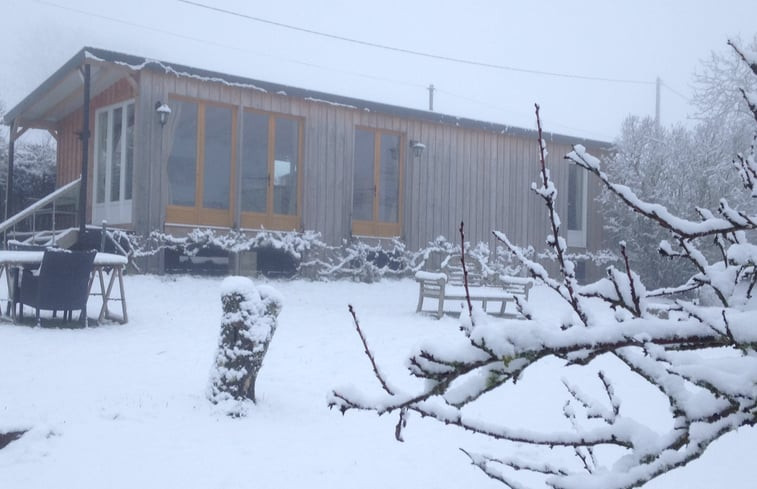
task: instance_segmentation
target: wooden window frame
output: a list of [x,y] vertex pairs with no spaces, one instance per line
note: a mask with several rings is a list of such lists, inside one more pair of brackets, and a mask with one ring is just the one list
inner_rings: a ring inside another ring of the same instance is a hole
[[[304,118],[280,113],[245,108],[243,112],[247,112],[268,116],[267,162],[268,170],[268,176],[266,198],[266,212],[240,211],[241,228],[246,229],[266,229],[288,231],[301,229],[303,196]],[[295,121],[298,126],[298,146],[297,150],[298,160],[296,190],[297,201],[296,206],[297,211],[294,215],[274,214],[274,179],[276,123],[276,119],[287,119]],[[242,156],[240,171],[242,171],[244,154]],[[242,150],[245,144],[242,140]]]
[[[231,227],[234,220],[235,199],[237,148],[237,106],[179,95],[170,95],[168,100],[184,101],[197,104],[197,125],[195,175],[195,205],[191,207],[168,204],[166,206],[166,223],[187,224],[192,224],[200,226]],[[230,182],[229,202],[227,209],[213,209],[203,207],[205,151],[205,110],[207,106],[212,106],[230,109],[231,115]],[[170,155],[165,158],[168,161]]]
[[[352,236],[378,237],[391,237],[400,236],[402,227],[404,210],[404,173],[406,152],[405,148],[406,138],[404,134],[398,131],[365,126],[355,126],[355,131],[360,130],[372,132],[374,136],[373,175],[374,179],[373,216],[373,220],[362,220],[352,219]],[[381,134],[390,134],[399,137],[398,172],[398,217],[397,222],[386,222],[378,220],[379,208],[381,157]],[[353,175],[353,195],[350,202],[354,202],[354,172]],[[355,163],[353,149],[353,173]],[[356,139],[353,134],[353,146]]]

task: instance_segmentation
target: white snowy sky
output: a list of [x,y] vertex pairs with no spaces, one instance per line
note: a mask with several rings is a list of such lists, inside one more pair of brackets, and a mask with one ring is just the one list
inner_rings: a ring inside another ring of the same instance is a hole
[[416,56],[315,36],[193,6],[176,0],[0,0],[0,99],[10,109],[82,47],[88,45],[264,80],[419,109],[427,108],[427,85],[436,85],[435,111],[525,127],[533,127],[533,102],[541,103],[546,130],[606,140],[614,139],[623,118],[629,114],[654,115],[656,76],[662,77],[662,123],[683,122],[692,110],[686,101],[691,92],[691,74],[711,51],[725,51],[727,38],[737,36],[748,41],[757,31],[757,2],[753,0],[589,0],[528,2],[508,0],[384,0],[378,3],[353,0],[281,0],[273,2],[234,0],[197,0],[251,16],[372,43],[522,69],[594,77],[639,81],[647,83],[616,83],[478,67]]

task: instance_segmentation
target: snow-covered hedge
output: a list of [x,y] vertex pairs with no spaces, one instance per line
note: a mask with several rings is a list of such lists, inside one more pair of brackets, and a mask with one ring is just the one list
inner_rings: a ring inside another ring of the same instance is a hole
[[[411,250],[398,238],[371,243],[358,239],[344,240],[340,246],[330,246],[320,240],[320,234],[314,231],[292,232],[261,230],[252,235],[233,230],[223,233],[210,229],[194,229],[185,237],[176,237],[162,232],[153,232],[146,239],[120,233],[122,238],[128,239],[135,257],[144,257],[168,249],[190,257],[195,256],[202,250],[233,253],[264,249],[278,250],[290,256],[297,265],[297,274],[301,277],[319,280],[350,279],[365,282],[372,282],[385,278],[412,277],[418,270],[437,270],[452,259],[458,259],[461,252],[460,246],[441,235],[420,250]],[[499,245],[493,252],[487,244],[482,242],[475,244],[465,242],[466,257],[475,262],[476,269],[480,270],[485,281],[496,283],[499,277],[520,275],[522,270],[520,263],[510,251]],[[570,255],[575,261],[591,261],[598,265],[614,261],[617,257],[606,251]],[[529,255],[554,260],[555,254],[548,250],[537,254],[530,246],[525,252]]]

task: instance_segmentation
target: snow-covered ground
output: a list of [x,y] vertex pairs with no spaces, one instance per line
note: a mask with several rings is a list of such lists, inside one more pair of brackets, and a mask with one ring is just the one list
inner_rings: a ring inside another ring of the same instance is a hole
[[[348,282],[317,283],[304,281],[272,282],[284,297],[284,310],[257,383],[258,402],[246,418],[231,419],[218,414],[204,396],[221,326],[220,279],[179,276],[147,276],[126,276],[130,322],[125,325],[111,324],[85,329],[35,328],[0,322],[0,432],[30,429],[24,436],[0,450],[0,488],[305,488],[503,488],[473,467],[458,447],[497,450],[493,443],[411,416],[403,444],[394,440],[395,417],[351,412],[344,416],[327,408],[326,397],[335,386],[357,385],[368,393],[378,388],[346,307],[353,303],[382,370],[396,383],[413,388],[402,361],[416,344],[458,335],[458,320],[449,315],[440,320],[415,313],[417,285],[409,280],[364,284]],[[714,488],[744,489],[757,487],[757,466],[753,463],[757,429],[744,429],[713,444],[702,459],[648,484],[646,488]],[[563,373],[547,361],[486,409],[497,409],[505,423],[545,429],[560,426],[560,401],[555,399]],[[531,294],[538,307],[555,307],[547,291],[537,287]],[[634,399],[631,382],[626,400],[654,406],[655,399]]]

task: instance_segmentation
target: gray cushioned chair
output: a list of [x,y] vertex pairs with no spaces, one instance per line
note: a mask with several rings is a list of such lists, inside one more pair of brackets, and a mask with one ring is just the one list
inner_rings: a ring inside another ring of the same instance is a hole
[[40,323],[40,310],[64,311],[64,320],[72,321],[72,310],[80,310],[79,322],[86,324],[87,313],[86,309],[89,292],[89,281],[93,267],[96,251],[82,252],[50,249],[44,252],[43,259],[38,272],[24,270],[16,299],[20,304],[20,316],[23,317],[23,306],[27,305],[35,308],[37,325]]

